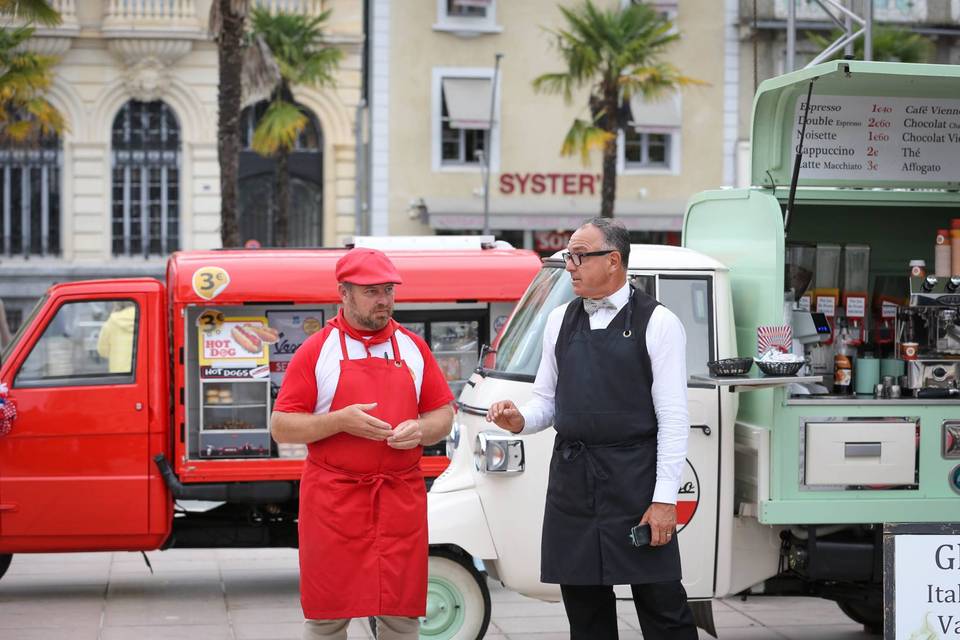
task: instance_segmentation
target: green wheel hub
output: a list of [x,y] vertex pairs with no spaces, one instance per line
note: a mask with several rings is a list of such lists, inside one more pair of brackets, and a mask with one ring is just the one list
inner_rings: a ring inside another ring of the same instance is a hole
[[434,576],[429,578],[427,593],[426,616],[421,622],[420,633],[421,638],[429,638],[433,640],[448,640],[456,635],[463,625],[464,621],[464,600],[463,595],[455,584],[441,577]]

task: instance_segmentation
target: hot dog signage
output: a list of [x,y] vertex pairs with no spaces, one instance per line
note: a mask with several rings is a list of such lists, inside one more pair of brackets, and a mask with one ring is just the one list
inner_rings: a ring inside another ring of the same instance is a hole
[[222,322],[203,323],[198,327],[200,352],[199,357],[200,365],[239,368],[251,368],[266,365],[269,359],[269,345],[275,343],[279,338],[278,332],[269,327],[265,317],[224,317]]

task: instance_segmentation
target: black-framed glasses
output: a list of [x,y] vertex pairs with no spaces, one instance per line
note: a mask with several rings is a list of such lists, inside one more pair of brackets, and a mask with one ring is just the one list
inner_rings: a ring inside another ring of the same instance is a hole
[[606,255],[612,253],[617,250],[598,250],[600,251],[595,251],[583,253],[562,252],[561,256],[565,262],[572,261],[575,266],[581,266],[583,257],[585,257]]

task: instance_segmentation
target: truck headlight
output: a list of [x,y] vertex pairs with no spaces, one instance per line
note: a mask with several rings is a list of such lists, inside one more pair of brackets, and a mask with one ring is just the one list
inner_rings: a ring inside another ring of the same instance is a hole
[[459,445],[460,440],[461,428],[457,416],[455,416],[452,425],[451,431],[446,440],[446,456],[452,460],[453,455]]
[[519,473],[524,471],[524,451],[522,439],[512,435],[496,431],[485,431],[478,434],[474,448],[475,465],[477,470],[483,473]]

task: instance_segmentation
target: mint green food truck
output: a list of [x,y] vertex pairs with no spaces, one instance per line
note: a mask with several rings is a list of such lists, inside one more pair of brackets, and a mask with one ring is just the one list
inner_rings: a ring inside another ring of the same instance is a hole
[[[960,67],[837,61],[772,79],[759,86],[752,119],[752,187],[704,192],[691,197],[684,220],[683,247],[634,245],[628,271],[632,284],[654,296],[679,316],[687,335],[688,404],[691,424],[687,462],[678,499],[678,534],[686,588],[700,626],[715,634],[710,601],[760,585],[834,600],[850,618],[878,631],[884,623],[884,526],[895,522],[923,526],[960,519]],[[455,557],[481,559],[487,574],[520,593],[545,600],[559,600],[559,588],[539,582],[539,551],[548,464],[554,447],[552,429],[524,437],[501,431],[484,419],[490,403],[507,398],[521,404],[530,398],[549,310],[575,298],[560,254],[548,258],[462,392],[448,453],[452,465],[433,484],[428,499],[431,545]],[[431,565],[431,621],[457,638],[481,639],[489,621],[491,602],[483,576]]]

